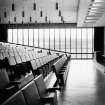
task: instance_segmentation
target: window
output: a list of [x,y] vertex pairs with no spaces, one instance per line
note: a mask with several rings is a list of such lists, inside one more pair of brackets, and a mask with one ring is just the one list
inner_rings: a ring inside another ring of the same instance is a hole
[[55,29],[55,49],[58,50],[59,50],[59,29]]
[[33,46],[34,45],[33,42],[34,44],[33,37],[33,29],[29,29],[29,46]]
[[65,51],[65,37],[66,39],[65,34],[65,29],[60,29],[60,43],[61,51]]
[[38,47],[38,29],[34,29],[34,47]]
[[70,52],[70,29],[66,29],[66,52]]
[[45,48],[49,49],[49,29],[45,29],[44,32],[45,30]]
[[72,28],[74,29],[71,29],[71,53],[75,53],[71,55],[72,58],[76,58],[76,48],[77,50],[76,41],[76,29]]
[[23,36],[22,29],[18,29],[18,44],[23,44]]
[[17,28],[19,29],[8,29],[8,42],[20,44],[32,46],[37,47],[44,48],[48,50],[48,49],[61,51],[62,52],[67,52],[71,53],[71,58],[76,59],[89,59],[93,57],[94,35],[94,29],[92,28],[47,28],[25,29],[21,29]]
[[12,42],[12,29],[8,29],[8,42]]
[[81,33],[82,33],[80,28],[78,28],[77,31],[78,35],[77,36],[77,58],[81,58],[82,49],[81,48],[81,44],[82,44],[81,40],[82,36],[81,38]]
[[50,29],[50,49],[54,49],[54,29]]
[[24,41],[23,40],[24,45],[28,45],[28,29],[23,29],[23,39]]
[[39,29],[39,47],[43,48],[43,38],[44,36],[43,29]]

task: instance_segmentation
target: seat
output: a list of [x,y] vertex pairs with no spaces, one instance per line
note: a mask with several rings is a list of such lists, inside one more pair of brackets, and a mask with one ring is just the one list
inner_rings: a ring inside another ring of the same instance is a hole
[[48,101],[54,104],[54,105],[58,105],[57,98],[57,94],[56,90],[60,90],[60,88],[47,88],[44,82],[44,80],[42,74],[40,75],[34,79],[36,85],[38,90],[38,92],[41,98],[45,98],[45,100],[43,101],[50,100]]
[[39,105],[40,103],[40,96],[39,96],[37,88],[34,82],[35,81],[32,81],[22,89],[23,94],[25,98],[27,105]]
[[67,77],[68,73],[69,68],[68,70],[68,64],[69,60],[68,60],[66,55],[63,55],[58,61],[53,64],[52,68],[53,70],[56,74],[58,81],[58,82],[60,86],[64,86],[64,85],[66,82]]
[[37,68],[40,72],[41,75],[42,73],[44,77],[44,70],[43,69],[39,58],[38,58],[36,59],[35,59],[37,67]]
[[0,69],[0,103],[7,99],[7,98],[13,94],[18,90],[18,85],[21,83],[17,81],[10,81],[7,73],[5,68],[1,68],[3,69]]
[[16,93],[8,99],[3,103],[0,105],[26,105],[26,103],[23,95],[21,91],[19,91]]
[[[44,105],[44,104],[57,105],[55,104],[51,104],[55,102],[55,100],[51,101],[52,100],[48,100],[51,98],[47,97],[46,98],[44,97],[41,98],[38,92],[37,87],[34,81],[32,81],[22,89],[23,94],[25,98],[27,105]],[[56,98],[55,96],[54,99]]]
[[39,75],[41,71],[37,69],[36,61],[35,60],[31,60],[30,63],[32,71],[34,76]]

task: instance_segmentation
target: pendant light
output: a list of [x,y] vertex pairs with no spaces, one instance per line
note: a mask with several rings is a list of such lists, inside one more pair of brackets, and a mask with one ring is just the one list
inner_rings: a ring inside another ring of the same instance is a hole
[[61,16],[61,20],[63,23],[64,19],[63,21],[63,16]]
[[16,20],[16,15],[14,18],[14,22],[16,22],[17,18]]
[[7,16],[6,7],[4,13],[4,18],[8,17]]
[[22,17],[25,17],[24,8],[22,12]]
[[32,22],[32,17],[30,15],[30,22]]
[[58,10],[58,2],[56,2],[56,10]]
[[61,10],[59,10],[59,16],[61,16]]
[[12,11],[15,11],[15,7],[14,0],[13,0],[12,7]]
[[40,17],[43,17],[43,13],[41,9],[40,13]]
[[46,23],[48,19],[46,15],[45,17],[45,21]]
[[34,12],[36,9],[36,4],[35,0],[34,0],[33,7]]

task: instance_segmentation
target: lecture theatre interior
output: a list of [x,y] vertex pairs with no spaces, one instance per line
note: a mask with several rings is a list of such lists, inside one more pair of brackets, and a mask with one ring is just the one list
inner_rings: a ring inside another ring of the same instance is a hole
[[0,0],[0,105],[105,105],[105,0]]

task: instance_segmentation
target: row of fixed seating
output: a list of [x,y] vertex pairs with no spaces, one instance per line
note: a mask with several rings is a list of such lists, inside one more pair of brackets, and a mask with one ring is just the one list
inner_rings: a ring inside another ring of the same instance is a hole
[[[10,100],[12,95],[12,97],[19,92],[16,91],[19,91],[23,89],[25,87],[39,75],[42,74],[44,78],[44,81],[47,87],[53,87],[57,80],[56,76],[57,78],[56,72],[53,71],[52,66],[52,65],[60,59],[65,54],[57,53],[59,54],[53,53],[47,53],[45,52],[37,53],[31,49],[27,47],[27,49],[22,46],[12,45],[12,48],[13,49],[17,50],[15,51],[11,52],[15,54],[12,55],[12,54],[8,56],[4,56],[4,58],[2,59],[0,59],[0,63],[1,61],[2,65],[0,65],[0,103],[4,102],[6,99]],[[10,43],[8,48],[8,44],[6,44],[6,48],[5,48],[0,47],[3,50],[0,52],[2,56],[4,50],[5,49],[5,53],[6,52],[10,51],[9,48],[11,48],[11,47]],[[7,50],[6,49],[7,47],[8,50]],[[18,53],[22,52],[21,53],[21,54]],[[67,58],[69,58],[68,56]],[[42,84],[41,82],[40,84]],[[19,50],[20,49],[22,50]],[[33,57],[30,57],[31,56]]]
[[57,77],[58,83],[62,86],[64,86],[66,82],[67,77],[69,69],[70,69],[70,57],[72,56],[68,55],[64,55],[58,60],[56,60],[58,61],[54,63],[52,67],[54,72],[55,72],[55,73]]
[[[0,65],[0,103],[1,103],[19,90],[21,89],[33,80],[37,75],[42,74],[44,78],[47,78],[47,75],[53,74],[52,75],[51,77],[55,77],[55,76],[51,69],[52,64],[63,55],[58,56],[56,53],[52,54],[46,54],[44,53],[38,54],[36,55],[41,55],[37,57],[35,54],[35,58],[33,57],[28,57],[28,56],[26,57],[30,59],[28,59],[24,58],[27,60],[22,61],[22,60],[24,56],[20,56],[18,52],[14,51],[16,52],[12,52],[17,54],[14,54],[10,56],[4,56],[4,58],[2,59],[0,59],[0,61],[2,65]],[[5,48],[2,48],[5,46],[3,46],[0,48],[5,49],[5,52],[9,50],[6,50],[6,47],[7,49],[12,48],[10,46],[9,44],[9,48],[8,47],[7,43]],[[17,47],[15,46],[11,46],[15,48],[12,49],[17,49]],[[48,86],[49,81],[46,79],[47,82],[46,83]],[[4,54],[3,50],[0,53],[0,54]],[[34,55],[34,53],[29,53],[31,54],[29,55]],[[27,53],[23,54],[24,55],[28,55]],[[32,52],[32,50],[29,51],[28,50],[28,54],[30,51]],[[54,78],[50,79],[49,78],[47,79],[51,80]],[[22,53],[22,48],[21,51]],[[29,58],[34,58],[32,59]],[[20,45],[19,47],[21,47]]]
[[4,105],[43,105],[47,104],[54,105],[58,105],[57,96],[57,92],[55,91],[60,89],[56,88],[46,88],[42,75],[40,75],[38,76],[23,88],[17,92],[8,99],[3,103],[1,104]]

